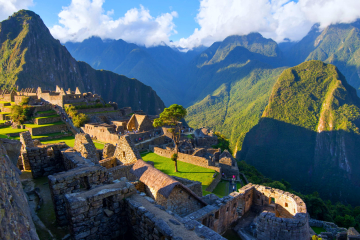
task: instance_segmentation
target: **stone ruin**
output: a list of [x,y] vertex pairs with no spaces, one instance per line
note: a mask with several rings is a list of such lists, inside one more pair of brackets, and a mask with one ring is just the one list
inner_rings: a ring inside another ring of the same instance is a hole
[[[24,145],[22,156],[26,157],[35,178],[44,176],[48,176],[50,190],[58,225],[70,228],[71,239],[112,239],[116,238],[131,239],[224,239],[221,235],[234,225],[239,234],[250,239],[283,239],[306,239],[310,238],[308,219],[304,202],[297,196],[283,191],[262,186],[249,184],[225,197],[219,198],[213,194],[202,197],[201,183],[169,176],[156,169],[150,164],[143,161],[137,149],[129,136],[122,136],[116,146],[108,145],[103,151],[103,158],[99,157],[93,143],[87,134],[77,134],[74,149],[62,144],[57,144],[34,146],[27,134],[23,134],[22,141]],[[233,164],[227,152],[224,153],[227,164]],[[249,227],[243,222],[251,222]]]

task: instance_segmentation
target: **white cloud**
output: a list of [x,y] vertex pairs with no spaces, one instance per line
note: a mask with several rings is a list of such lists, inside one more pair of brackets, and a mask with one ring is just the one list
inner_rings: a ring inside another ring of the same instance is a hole
[[140,5],[140,8],[135,8],[128,10],[124,16],[115,20],[110,16],[115,12],[112,10],[105,13],[102,7],[105,0],[72,0],[70,6],[66,7],[59,13],[59,21],[60,25],[53,26],[50,30],[53,36],[62,42],[71,41],[81,41],[92,36],[98,36],[102,38],[120,39],[142,45],[149,46],[157,45],[163,42],[169,45],[169,38],[172,34],[176,34],[175,25],[173,22],[173,18],[178,16],[177,12],[165,13],[156,17],[151,16],[149,10]]
[[28,7],[33,5],[33,0],[0,0],[0,21],[7,19],[10,16],[15,12],[16,12],[22,9],[28,9]]
[[200,29],[195,29],[194,33],[187,38],[183,38],[174,44],[178,45],[185,48],[191,48],[201,45],[209,46],[216,41],[220,41],[230,35],[240,35],[247,34],[251,32],[260,32],[264,37],[271,38],[280,43],[285,38],[289,38],[293,41],[297,41],[304,37],[315,23],[320,23],[321,29],[331,24],[338,23],[348,23],[354,21],[360,17],[360,0],[300,0],[296,2],[288,0],[201,0],[199,12],[195,20],[200,24]]

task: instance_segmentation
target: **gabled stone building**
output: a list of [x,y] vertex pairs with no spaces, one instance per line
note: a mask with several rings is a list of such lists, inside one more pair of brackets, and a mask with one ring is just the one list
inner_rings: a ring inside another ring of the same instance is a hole
[[171,177],[155,168],[149,164],[144,162],[144,161],[140,159],[136,161],[136,162],[130,172],[136,176],[139,180],[139,181],[145,185],[145,190],[146,194],[155,200],[157,204],[161,205],[167,210],[169,210],[181,216],[185,216],[206,206],[207,204],[199,197],[193,192],[180,182],[175,180]]
[[145,115],[133,114],[129,121],[128,122],[127,126],[127,130],[132,131],[132,130],[136,130],[140,132],[146,131],[150,131],[154,129],[154,128],[150,119],[147,115]]

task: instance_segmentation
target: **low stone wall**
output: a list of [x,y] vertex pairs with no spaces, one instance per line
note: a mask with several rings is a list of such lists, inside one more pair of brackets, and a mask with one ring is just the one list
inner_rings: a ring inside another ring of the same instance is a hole
[[[188,155],[189,154],[178,153],[178,160],[184,162],[199,166],[217,171],[218,172],[220,172],[220,168],[219,167],[209,166],[209,160],[205,158],[196,156]],[[154,147],[154,153],[164,157],[171,158],[171,157],[174,152],[170,150]]]
[[35,124],[40,125],[46,124],[53,123],[61,121],[61,117],[59,116],[55,117],[45,118],[36,118],[34,122]]
[[187,219],[193,219],[206,226],[218,233],[222,234],[231,227],[232,224],[238,219],[238,215],[237,208],[239,204],[239,199],[241,198],[241,194],[233,191],[230,195],[217,200],[214,204],[204,207],[197,211],[192,213],[185,217]]
[[65,144],[51,144],[49,145],[41,145],[38,147],[29,148],[27,147],[25,152],[22,153],[23,163],[24,168],[26,169],[28,163],[30,166],[32,175],[34,179],[37,178],[50,175],[60,171],[65,171],[60,150],[69,147]]
[[32,136],[41,135],[52,133],[55,133],[63,131],[67,131],[67,127],[66,124],[61,124],[61,125],[43,126],[45,127],[32,128],[26,127],[27,131],[28,129]]
[[221,180],[221,175],[219,172],[212,182],[206,189],[206,191],[212,192],[216,187]]
[[67,194],[89,190],[91,186],[93,186],[112,181],[111,177],[106,170],[106,168],[98,166],[87,166],[85,165],[69,170],[66,172],[62,172],[51,175],[48,176],[49,182],[49,186],[54,206],[55,213],[57,222],[59,226],[66,226],[68,223],[66,208],[65,203],[65,194]]
[[62,134],[61,135],[53,136],[38,138],[36,138],[40,141],[44,141],[56,139],[62,138],[68,136],[72,136],[74,135],[70,132]]
[[347,231],[347,229],[346,228],[342,228],[338,227],[335,223],[323,221],[318,220],[309,218],[309,226],[312,227],[317,227],[322,228],[326,230],[326,232],[329,232],[333,234],[333,238],[339,232]]
[[258,217],[256,222],[257,228],[257,239],[272,239],[287,240],[289,239],[294,240],[298,240],[309,239],[309,232],[308,215],[303,213],[298,213],[295,217],[291,219],[287,218],[280,218],[276,217],[274,213],[263,211]]
[[107,158],[100,161],[99,162],[100,165],[107,168],[107,169],[112,168],[116,166],[117,166],[117,161],[115,157],[109,157],[111,158]]
[[183,178],[174,176],[171,177],[173,178],[181,183],[194,192],[197,196],[202,197],[202,186],[201,182],[196,181],[192,181],[188,179]]
[[98,112],[110,111],[114,111],[114,107],[105,107],[103,108],[97,108],[81,109],[77,109],[78,113],[85,113],[83,114]]
[[135,144],[136,147],[139,151],[148,150],[150,149],[150,145],[151,146],[161,145],[167,143],[171,141],[169,138],[164,135],[162,136],[156,137],[144,142],[142,142]]
[[70,232],[73,239],[112,239],[119,238],[126,233],[128,224],[124,201],[123,199],[130,196],[136,192],[135,188],[131,183],[127,182],[123,178],[123,180],[113,184],[109,184],[104,186],[100,186],[85,192],[68,194],[65,195],[66,206]]
[[149,198],[146,199],[136,194],[124,200],[127,205],[126,210],[130,224],[129,229],[132,239],[140,240],[147,239],[152,239],[156,240],[165,239],[172,240],[189,239],[193,240],[208,239],[224,240],[226,239],[207,227],[202,225],[195,220],[188,218],[183,218],[169,214],[169,212],[165,212],[161,207],[150,202]]
[[130,181],[136,181],[138,180],[136,176],[130,173],[130,169],[132,168],[133,164],[130,164],[126,165],[121,165],[111,168],[108,169],[108,172],[111,173],[114,179],[120,179],[124,177],[125,177]]

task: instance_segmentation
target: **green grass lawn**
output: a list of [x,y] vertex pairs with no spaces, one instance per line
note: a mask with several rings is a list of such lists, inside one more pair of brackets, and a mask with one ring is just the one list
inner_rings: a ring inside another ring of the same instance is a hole
[[36,128],[50,126],[56,125],[60,125],[65,124],[64,122],[60,121],[58,122],[52,123],[39,125],[35,124],[24,124],[26,127],[31,128]]
[[48,118],[59,117],[59,115],[55,114],[53,115],[45,116],[41,117],[37,117],[34,119],[43,119]]
[[23,129],[14,129],[10,126],[9,126],[7,127],[0,128],[0,134],[3,135],[10,133],[17,133],[27,131],[29,130]]
[[56,114],[56,111],[52,110],[49,110],[45,111],[39,111],[35,114],[40,114],[38,115],[43,114],[48,114],[53,113],[51,114]]
[[320,227],[311,227],[314,231],[316,234],[320,234],[322,232],[326,232],[326,230],[324,228]]
[[209,169],[205,168],[184,162],[178,161],[178,172],[174,172],[174,163],[171,159],[160,156],[154,153],[146,153],[141,155],[144,161],[150,161],[154,162],[154,166],[159,170],[171,176],[175,176],[184,178],[195,181],[198,181],[202,183],[203,195],[209,194],[210,192],[205,191],[206,187],[213,181],[213,175],[216,171]]
[[0,120],[0,124],[7,122],[7,120]]
[[223,197],[228,195],[229,193],[229,183],[226,181],[222,181],[218,183],[218,184],[213,191],[213,193],[220,197]]
[[[65,142],[69,147],[74,147],[75,137],[73,136],[66,136],[61,138],[50,140],[41,141],[41,143],[46,144],[52,144],[61,142]],[[94,142],[95,147],[98,149],[102,149],[104,148],[104,144],[99,142]]]
[[0,114],[4,115],[5,114],[10,114],[12,112],[0,112]]

